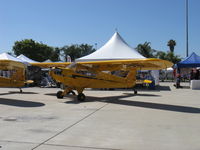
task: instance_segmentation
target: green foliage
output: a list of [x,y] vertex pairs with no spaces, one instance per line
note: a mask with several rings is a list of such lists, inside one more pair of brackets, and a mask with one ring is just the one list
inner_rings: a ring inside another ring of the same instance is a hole
[[[171,51],[169,52],[157,51],[151,48],[150,43],[151,42],[146,42],[143,44],[138,44],[138,46],[136,48],[137,51],[145,57],[148,58],[157,58],[170,61],[174,63],[175,64],[179,62],[180,60],[181,62],[181,60],[180,56],[176,55]],[[172,42],[167,42],[173,44],[175,47],[176,43],[174,40],[169,40]],[[173,48],[174,50],[174,47]]]
[[166,56],[167,54],[165,52],[161,51],[157,51],[156,55],[154,56],[157,58],[166,60]]
[[160,51],[159,50],[155,56],[157,58],[170,61],[175,64],[179,62],[180,60],[181,62],[181,60],[180,56],[176,55],[175,56],[173,52],[167,52],[167,53]]
[[[78,45],[79,44],[75,44],[68,46],[64,46],[60,48],[56,47],[56,48],[48,46],[42,43],[35,42],[34,40],[30,39],[26,39],[21,41],[16,41],[13,47],[14,54],[17,55],[23,54],[28,57],[34,60],[41,62],[46,60],[49,59],[52,61],[59,61],[60,55],[62,55],[67,61],[67,56],[69,55],[73,61],[78,58],[88,55],[94,52],[96,50],[90,45],[86,44],[82,44]],[[170,46],[174,48],[170,48],[170,52],[157,51],[151,48],[150,43],[151,42],[146,42],[143,44],[138,44],[136,48],[137,51],[145,57],[148,58],[158,58],[170,61],[174,63],[176,63],[180,61],[181,60],[180,56],[176,55],[173,53],[175,44],[177,43],[173,40],[168,41],[168,46]]]
[[174,52],[174,48],[176,45],[176,41],[172,39],[168,41],[167,46],[169,46],[170,52],[174,53],[172,52]]
[[60,49],[64,54],[65,60],[67,60],[67,55],[69,55],[71,57],[72,61],[73,61],[78,58],[88,55],[94,52],[95,50],[93,47],[93,46],[87,44],[83,44],[79,45],[77,44],[76,44],[69,46],[65,46]]
[[60,50],[58,48],[54,48],[46,45],[42,43],[35,42],[34,40],[30,39],[26,39],[21,41],[16,41],[13,47],[14,54],[17,55],[23,54],[24,55],[34,60],[41,62],[46,60],[49,59],[53,61],[58,61],[59,59]]
[[137,51],[142,55],[147,58],[153,58],[154,56],[153,52],[154,54],[154,50],[151,48],[150,43],[151,42],[146,42],[143,44],[138,44],[136,48]]

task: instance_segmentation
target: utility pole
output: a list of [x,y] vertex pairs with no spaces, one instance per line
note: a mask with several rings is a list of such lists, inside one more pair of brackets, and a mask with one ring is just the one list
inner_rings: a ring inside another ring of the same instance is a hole
[[186,0],[186,57],[188,57],[188,0]]

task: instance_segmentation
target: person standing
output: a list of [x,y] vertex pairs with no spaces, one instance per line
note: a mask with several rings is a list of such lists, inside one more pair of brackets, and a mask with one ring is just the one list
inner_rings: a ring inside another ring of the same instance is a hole
[[197,69],[195,75],[194,76],[195,80],[199,80],[199,69]]
[[192,69],[190,73],[190,80],[194,80],[194,70]]

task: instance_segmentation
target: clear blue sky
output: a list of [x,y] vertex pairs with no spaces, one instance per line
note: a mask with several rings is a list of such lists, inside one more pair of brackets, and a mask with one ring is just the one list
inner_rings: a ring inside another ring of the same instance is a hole
[[[130,46],[135,47],[140,43],[151,42],[151,47],[157,50],[168,51],[167,43],[171,38],[178,42],[174,52],[182,57],[186,57],[185,22],[185,0],[0,0],[0,53],[5,52],[11,52],[15,41],[19,41],[28,38],[55,47],[61,47],[65,45],[87,43],[93,45],[96,43],[99,49],[114,33],[116,27],[123,38]],[[200,0],[189,0],[189,54],[194,51],[200,56],[200,21],[199,17],[200,13]]]

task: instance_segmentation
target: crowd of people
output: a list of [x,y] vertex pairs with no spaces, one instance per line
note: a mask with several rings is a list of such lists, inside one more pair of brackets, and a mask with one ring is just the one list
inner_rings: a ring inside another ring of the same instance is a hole
[[199,80],[199,69],[192,69],[190,73],[190,80]]
[[[200,69],[195,68],[191,69],[191,70],[189,74],[189,77],[190,81],[193,80],[199,80],[200,79],[199,75],[200,77],[199,70]],[[183,86],[180,85],[181,79],[181,77],[180,70],[176,70],[174,71],[174,75],[176,78],[176,84],[173,85],[177,88],[181,88]]]

